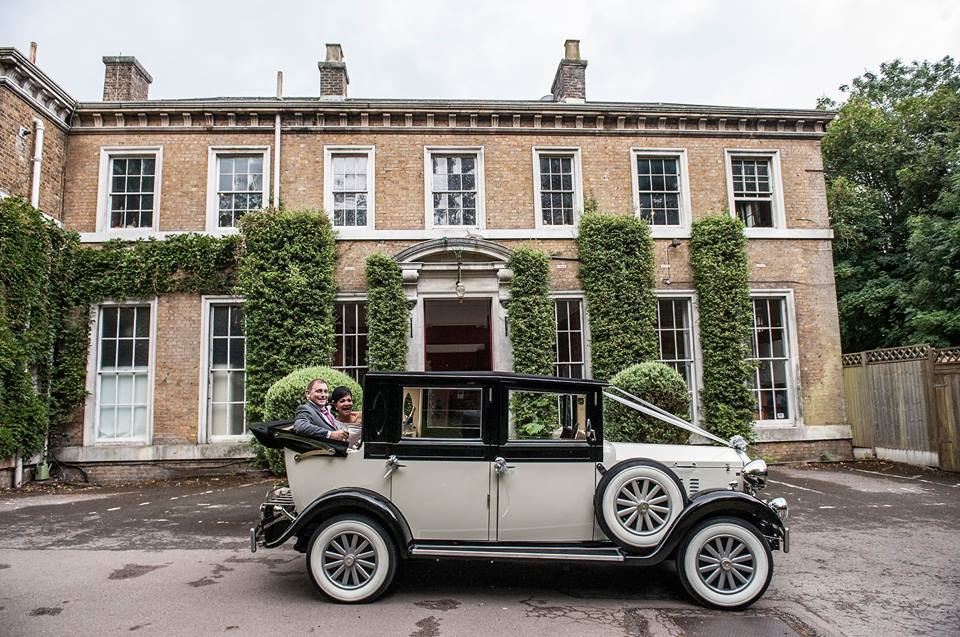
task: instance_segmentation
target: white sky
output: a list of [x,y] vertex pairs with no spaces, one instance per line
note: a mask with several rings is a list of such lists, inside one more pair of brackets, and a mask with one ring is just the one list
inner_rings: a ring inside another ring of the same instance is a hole
[[135,55],[153,77],[150,98],[275,95],[276,70],[284,70],[286,96],[316,96],[320,87],[316,63],[325,57],[325,42],[341,42],[351,81],[350,98],[537,99],[548,92],[566,38],[581,39],[581,54],[587,61],[587,99],[598,101],[654,101],[761,107],[812,108],[820,95],[838,96],[837,86],[898,56],[906,61],[960,56],[960,3],[955,0],[822,0],[786,3],[775,0],[611,0],[487,1],[315,0],[306,2],[233,0],[229,2],[185,1],[1,0],[0,46],[14,46],[27,55],[31,39],[39,43],[38,65],[76,99],[96,102],[102,97],[103,55]]

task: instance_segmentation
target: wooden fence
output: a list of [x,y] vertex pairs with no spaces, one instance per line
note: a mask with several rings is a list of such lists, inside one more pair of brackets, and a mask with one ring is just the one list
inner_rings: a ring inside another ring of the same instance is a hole
[[875,449],[877,457],[918,465],[935,466],[952,471],[960,471],[960,348],[938,349],[925,345],[874,350],[843,355],[843,371],[847,412],[855,446]]

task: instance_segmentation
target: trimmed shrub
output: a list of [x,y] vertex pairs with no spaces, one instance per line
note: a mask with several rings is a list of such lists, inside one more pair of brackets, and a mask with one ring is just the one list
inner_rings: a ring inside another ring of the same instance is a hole
[[[615,375],[611,380],[612,384],[683,419],[688,417],[689,399],[688,388],[682,376],[670,366],[657,362],[645,362],[629,366]],[[689,439],[689,432],[645,415],[609,399],[605,399],[604,428],[604,438],[609,441],[669,444],[683,444]]]
[[591,213],[582,215],[579,231],[580,277],[584,288],[590,321],[593,373],[596,378],[608,379],[626,365],[657,359],[656,310],[653,245],[648,224],[632,216]]
[[[363,398],[362,389],[352,378],[341,372],[328,367],[318,366],[295,370],[273,384],[266,393],[264,414],[266,421],[292,419],[298,406],[306,402],[305,392],[308,383],[315,378],[322,378],[327,381],[330,391],[339,386],[346,386],[352,391],[356,411],[360,410]],[[283,450],[266,448],[258,444],[253,444],[257,464],[277,475],[285,475],[284,457]]]
[[[511,299],[508,307],[515,372],[528,374],[554,375],[555,319],[554,302],[549,291],[549,256],[544,252],[526,247],[521,247],[513,252],[509,265],[514,274],[511,284]],[[556,398],[549,395],[524,392],[514,394],[511,399],[511,408],[518,437],[527,438],[542,438],[557,427],[559,416]]]
[[754,399],[749,387],[754,367],[748,359],[753,318],[749,289],[749,276],[743,223],[728,215],[712,215],[693,222],[690,247],[695,287],[699,304],[699,325],[702,356],[703,389],[701,395],[706,428],[724,439],[739,434],[749,441],[754,439],[753,423]]
[[304,367],[330,364],[334,347],[333,313],[335,289],[334,267],[335,257],[334,235],[327,215],[319,211],[267,211],[245,213],[241,221],[243,246],[240,260],[237,289],[244,299],[246,345],[246,389],[248,422],[263,420],[265,395],[272,384],[293,370]]
[[407,349],[407,328],[409,313],[402,283],[402,274],[399,264],[389,256],[377,252],[366,259],[368,342],[367,364],[370,370],[389,371],[401,371],[405,369]]

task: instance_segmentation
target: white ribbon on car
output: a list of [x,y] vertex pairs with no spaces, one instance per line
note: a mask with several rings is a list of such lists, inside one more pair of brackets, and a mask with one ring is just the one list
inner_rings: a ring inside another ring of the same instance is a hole
[[606,391],[602,392],[605,397],[643,414],[668,423],[688,431],[702,436],[728,447],[734,447],[731,443],[706,430],[684,420],[654,405],[617,387],[611,385],[606,388],[611,391],[615,390],[627,398],[618,396]]

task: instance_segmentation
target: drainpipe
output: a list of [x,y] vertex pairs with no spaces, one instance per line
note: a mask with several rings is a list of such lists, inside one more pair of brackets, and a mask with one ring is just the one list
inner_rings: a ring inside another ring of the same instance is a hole
[[[273,190],[273,207],[279,210],[280,202],[280,169],[281,147],[281,115],[279,111],[275,115],[274,163]],[[282,101],[283,75],[282,70],[277,72],[277,99]]]
[[42,161],[43,143],[45,127],[43,121],[38,118],[34,118],[35,135],[31,196],[31,205],[35,208],[39,208],[40,188]]

